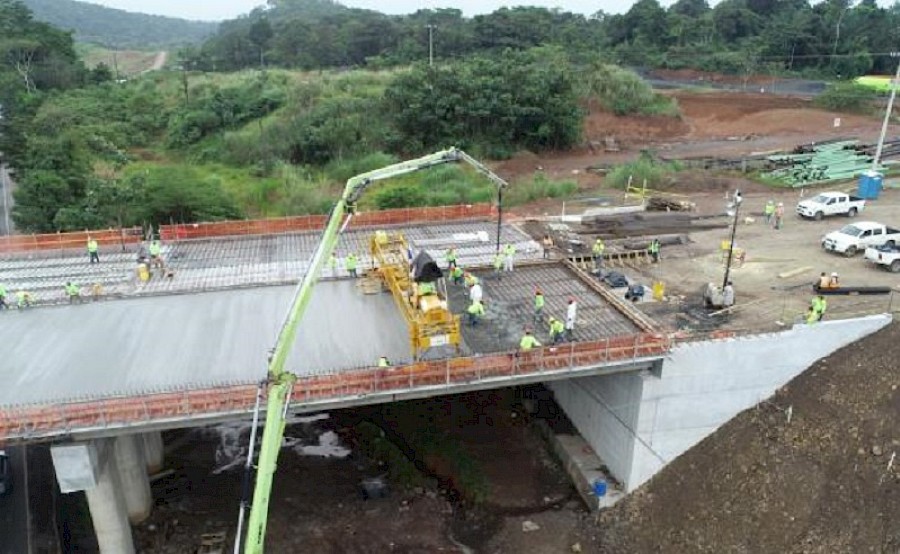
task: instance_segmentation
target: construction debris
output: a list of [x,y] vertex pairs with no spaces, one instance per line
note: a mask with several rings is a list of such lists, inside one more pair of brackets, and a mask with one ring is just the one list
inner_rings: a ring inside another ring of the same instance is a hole
[[692,202],[681,200],[676,200],[668,198],[656,196],[654,196],[647,199],[646,208],[649,211],[663,211],[667,212],[674,211],[694,211],[697,205]]

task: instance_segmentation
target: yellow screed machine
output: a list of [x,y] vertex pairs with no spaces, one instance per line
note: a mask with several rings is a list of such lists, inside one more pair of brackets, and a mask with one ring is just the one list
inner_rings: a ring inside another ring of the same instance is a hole
[[415,359],[420,359],[421,354],[433,347],[452,345],[458,349],[460,341],[460,326],[459,317],[452,314],[448,308],[446,299],[442,297],[437,289],[437,283],[415,283],[411,274],[412,270],[408,256],[408,245],[402,234],[377,231],[370,239],[370,250],[378,272],[389,290],[408,324],[412,352]]

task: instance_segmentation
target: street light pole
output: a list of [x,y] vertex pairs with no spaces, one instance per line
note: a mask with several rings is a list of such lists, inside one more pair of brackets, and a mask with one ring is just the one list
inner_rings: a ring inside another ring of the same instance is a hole
[[736,230],[739,214],[739,210],[742,200],[741,191],[737,190],[734,196],[734,217],[732,227],[725,273],[722,285],[723,292],[729,281],[730,271],[732,262]]
[[433,66],[433,32],[436,26],[432,24],[425,25],[428,30],[429,40],[429,67]]
[[[894,78],[890,85],[891,90],[885,115],[873,162],[872,170],[877,171],[879,166],[884,144],[891,115],[892,115],[893,105],[896,97],[897,89],[900,88],[900,61],[898,61],[896,73]],[[900,56],[900,53],[893,53],[892,56],[896,55]]]

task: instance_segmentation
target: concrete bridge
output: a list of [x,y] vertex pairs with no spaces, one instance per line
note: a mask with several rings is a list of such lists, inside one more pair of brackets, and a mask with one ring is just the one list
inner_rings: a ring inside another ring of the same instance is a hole
[[[80,246],[58,238],[65,247],[9,252],[0,264],[0,283],[35,290],[44,306],[0,314],[0,335],[16,338],[6,346],[0,377],[8,386],[0,391],[0,444],[52,441],[57,478],[63,492],[85,490],[102,552],[133,552],[129,525],[148,516],[151,504],[147,474],[163,464],[161,430],[249,418],[260,393],[268,354],[292,293],[291,283],[298,280],[315,243],[315,231],[279,228],[256,234],[261,225],[244,224],[245,233],[231,228],[171,230],[164,251],[175,277],[141,282],[133,278],[133,254],[113,237],[101,252],[101,263],[90,266]],[[514,226],[503,226],[500,240],[517,245],[521,261],[515,272],[499,276],[480,268],[489,314],[478,327],[464,327],[461,350],[420,361],[411,360],[405,323],[388,293],[365,294],[342,270],[322,277],[302,324],[288,368],[299,376],[291,396],[290,411],[300,413],[538,382],[546,383],[578,429],[622,484],[622,492],[633,490],[665,464],[742,409],[759,401],[817,358],[888,323],[888,317],[839,322],[757,338],[696,337],[684,344],[657,327],[656,323],[566,260],[541,261],[538,245]],[[337,252],[362,254],[361,268],[371,263],[363,246],[369,233],[386,225],[399,225],[415,249],[429,250],[436,260],[452,245],[465,268],[488,266],[498,232],[496,224],[463,211],[426,225],[408,214],[405,222],[391,218],[346,233]],[[540,286],[547,300],[545,315],[563,317],[569,297],[579,301],[576,341],[550,346],[545,328],[537,336],[547,346],[525,353],[515,351],[524,327],[532,324],[532,294]],[[64,304],[60,286],[74,274],[83,286],[102,280],[105,293],[80,305]],[[760,363],[755,354],[791,344],[794,352],[775,363]],[[450,286],[449,304],[454,313],[462,313],[467,303],[464,289]],[[394,360],[393,368],[373,367],[382,354]]]

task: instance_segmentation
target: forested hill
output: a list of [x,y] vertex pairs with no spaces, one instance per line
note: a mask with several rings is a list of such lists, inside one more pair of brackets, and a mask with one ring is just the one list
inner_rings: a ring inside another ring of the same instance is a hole
[[32,12],[35,19],[49,23],[59,28],[74,31],[74,36],[77,41],[94,43],[109,47],[132,49],[165,48],[188,44],[199,43],[217,31],[217,23],[192,21],[182,19],[136,13],[73,0],[21,0]]
[[597,57],[621,65],[697,69],[735,74],[769,73],[785,71],[832,78],[847,78],[868,73],[892,73],[897,63],[889,55],[900,47],[900,1],[883,8],[874,0],[723,0],[713,3],[706,0],[676,0],[666,7],[657,0],[636,0],[622,15],[598,12],[589,17],[580,14],[535,7],[500,8],[493,13],[467,17],[458,9],[421,10],[405,16],[391,16],[373,11],[346,8],[330,0],[268,0],[269,7],[221,24],[219,32],[189,56],[194,68],[225,71],[265,65],[309,69],[328,67],[364,66],[374,68],[407,64],[429,58],[429,26],[433,26],[434,54],[438,61],[555,44],[565,49],[573,59]]

